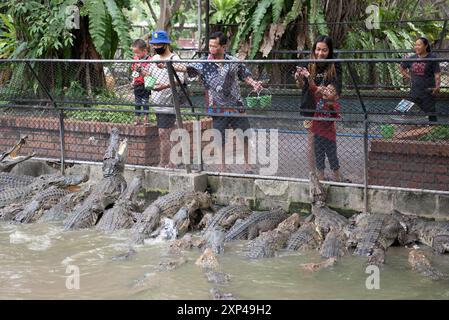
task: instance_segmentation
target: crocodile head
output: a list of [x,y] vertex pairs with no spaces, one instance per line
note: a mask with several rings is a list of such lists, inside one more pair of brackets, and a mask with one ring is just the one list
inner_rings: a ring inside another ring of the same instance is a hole
[[26,142],[26,140],[28,137],[29,136],[25,136],[21,138],[18,143],[17,143],[9,150],[5,152],[0,153],[0,162],[2,162],[6,157],[10,157],[12,158],[17,157],[18,152],[19,152],[22,147]]
[[120,144],[118,138],[119,138],[118,129],[113,128],[111,134],[110,143],[108,148],[104,156],[103,161],[103,167],[102,169],[104,177],[114,176],[123,172],[125,164],[127,159],[128,147],[127,139],[124,139]]
[[324,206],[326,201],[326,191],[324,187],[319,181],[317,176],[315,172],[311,171],[310,173],[309,186],[310,197],[312,205],[318,206]]
[[18,164],[31,158],[35,156],[35,153],[25,156],[18,156],[19,151],[26,142],[27,137],[29,136],[25,136],[20,139],[18,143],[17,143],[9,150],[5,152],[0,153],[0,172],[10,172],[12,168]]
[[196,195],[196,200],[199,205],[199,209],[207,209],[211,207],[212,203],[212,199],[211,195],[207,192],[197,192]]

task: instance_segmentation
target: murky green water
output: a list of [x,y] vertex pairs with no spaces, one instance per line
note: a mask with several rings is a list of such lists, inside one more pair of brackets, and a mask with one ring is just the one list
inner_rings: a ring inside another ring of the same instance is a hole
[[[113,260],[113,256],[127,251],[126,242],[128,234],[124,232],[107,235],[93,230],[62,232],[59,226],[43,224],[23,225],[0,224],[0,298],[7,299],[210,299],[209,291],[214,285],[207,281],[202,271],[194,262],[200,255],[199,250],[185,252],[189,262],[173,271],[159,272],[157,266],[166,253],[167,244],[146,245],[137,248],[137,254],[129,260]],[[313,273],[303,270],[299,264],[322,261],[316,253],[282,253],[277,258],[251,261],[244,257],[244,241],[227,246],[227,253],[219,257],[223,271],[231,275],[231,283],[218,287],[224,292],[231,292],[236,297],[242,299],[425,299],[449,299],[449,280],[434,282],[411,271],[407,263],[407,248],[390,248],[387,254],[387,263],[380,271],[380,289],[368,290],[365,285],[368,276],[363,265],[364,259],[349,256],[344,258],[334,267]],[[73,265],[80,269],[80,289],[68,289],[66,285],[72,283],[68,277],[73,275]],[[449,255],[433,258],[434,266],[449,274]]]

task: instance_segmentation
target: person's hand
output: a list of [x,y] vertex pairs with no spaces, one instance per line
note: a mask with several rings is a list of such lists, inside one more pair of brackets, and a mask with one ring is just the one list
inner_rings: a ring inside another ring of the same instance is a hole
[[263,88],[262,82],[258,81],[254,81],[252,84],[253,90],[257,92],[261,91]]
[[439,89],[441,88],[437,87],[432,89],[431,90],[432,95],[434,95],[441,90]]
[[308,78],[310,75],[310,74],[307,68],[301,67],[297,67],[297,69],[295,73],[295,79],[299,80],[301,76],[302,77]]
[[135,71],[140,73],[142,70],[142,66],[141,65],[136,65],[135,70]]
[[325,86],[318,86],[316,90],[315,94],[319,96],[322,96],[326,91],[327,90]]
[[163,84],[156,84],[153,88],[152,90],[155,91],[161,91],[165,89],[167,89],[167,85]]
[[158,63],[156,64],[158,68],[163,69],[167,68],[166,67],[166,64],[164,63]]
[[296,71],[294,75],[295,80],[299,80],[301,76],[301,70],[304,68],[300,67],[296,67]]

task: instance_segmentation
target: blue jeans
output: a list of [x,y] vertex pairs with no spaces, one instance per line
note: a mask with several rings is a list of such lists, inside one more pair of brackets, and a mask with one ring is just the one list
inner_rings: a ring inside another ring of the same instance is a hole
[[[135,101],[136,107],[135,105],[135,110],[138,111],[142,110],[142,106],[144,111],[148,111],[149,109],[149,105],[148,107],[149,101],[150,91],[146,90],[145,91],[144,85],[140,85],[135,87],[134,88]],[[140,112],[136,112],[135,115],[138,116],[142,113]]]

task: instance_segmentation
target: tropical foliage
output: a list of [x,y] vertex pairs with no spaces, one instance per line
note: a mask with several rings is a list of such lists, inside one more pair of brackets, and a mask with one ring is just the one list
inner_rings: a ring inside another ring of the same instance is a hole
[[[129,6],[129,1],[123,0],[92,0],[81,2],[74,0],[47,0],[43,1],[5,0],[1,6],[7,11],[8,15],[2,17],[2,25],[11,30],[9,22],[14,26],[16,39],[15,49],[11,54],[9,46],[1,45],[5,42],[2,37],[0,42],[0,55],[7,55],[12,58],[20,57],[37,58],[78,58],[76,52],[82,52],[85,46],[92,46],[97,53],[98,57],[107,59],[112,58],[118,48],[128,50],[131,42],[129,35],[130,25],[122,12],[122,8]],[[79,30],[67,23],[71,8],[79,8],[80,21]],[[83,41],[76,41],[79,37]]]

